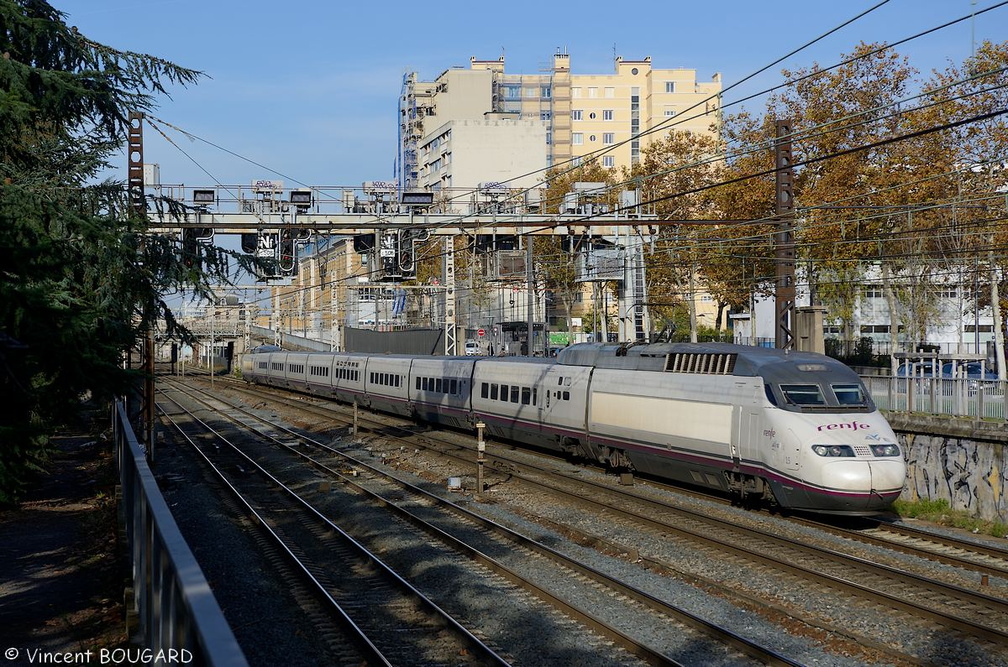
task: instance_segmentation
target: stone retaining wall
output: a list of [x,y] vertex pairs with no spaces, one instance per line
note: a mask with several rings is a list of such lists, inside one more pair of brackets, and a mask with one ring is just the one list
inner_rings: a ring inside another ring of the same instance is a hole
[[908,478],[901,498],[908,501],[946,499],[952,509],[965,511],[984,519],[1008,523],[1008,425],[947,418],[889,413],[887,418],[900,440],[908,466]]

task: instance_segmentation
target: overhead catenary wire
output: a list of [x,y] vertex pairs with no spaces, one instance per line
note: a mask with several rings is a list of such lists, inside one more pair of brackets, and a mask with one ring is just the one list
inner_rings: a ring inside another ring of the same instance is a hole
[[[800,52],[811,45],[873,11],[886,4],[887,0],[879,3],[851,19],[797,48],[770,64],[745,77],[737,83],[733,84],[720,93],[722,95],[727,91],[763,72],[771,67]],[[891,48],[895,45],[901,44],[943,28],[945,28],[971,18],[977,14],[982,14],[1008,4],[1007,0],[968,16],[964,16],[931,29],[916,34],[894,43],[894,45],[886,45],[871,52],[874,53],[886,49]],[[174,128],[193,139],[197,139],[237,157],[268,170],[272,173],[300,184],[305,185],[300,181],[268,167],[248,158],[243,157],[236,153],[180,128]],[[687,120],[681,117],[670,118],[660,123],[655,127],[635,136],[644,136],[647,134],[667,129]],[[844,61],[838,65],[816,71],[798,79],[773,87],[754,95],[759,95],[764,94],[788,85],[793,85],[794,82],[810,76],[821,75],[822,73],[839,66],[853,61],[853,58]],[[454,222],[445,222],[442,226],[449,227],[464,221],[467,216],[460,216],[458,220]],[[738,102],[734,102],[725,105],[721,108],[726,108]],[[592,216],[587,216],[584,220],[590,220]],[[753,178],[760,176],[754,175]],[[532,175],[537,172],[532,172]]]
[[[939,131],[942,129],[948,129],[957,125],[965,123],[974,122],[983,118],[983,116],[977,116],[972,118],[963,120],[957,124],[945,124],[943,127],[931,130],[929,131]],[[872,147],[876,147],[883,144],[873,144],[868,146],[856,148],[851,148],[850,151],[863,150],[867,150]],[[889,141],[894,141],[903,140],[908,138],[914,135],[904,135],[900,137],[893,138]],[[995,9],[1007,3],[1000,3],[984,10],[981,13]],[[840,154],[835,155],[831,155],[818,157],[818,160],[825,160],[830,159]],[[756,177],[768,175],[764,172],[750,177]],[[758,71],[764,71],[768,68],[774,66],[772,64]],[[939,29],[944,26],[938,26],[930,31],[926,31],[929,32]],[[944,24],[946,26],[964,19],[958,19],[957,21]],[[789,56],[794,54],[802,49],[799,49],[789,54]],[[872,8],[872,10],[884,4],[884,2]],[[821,73],[821,71],[818,71],[809,75]],[[717,184],[710,187],[715,187],[718,185],[724,185],[722,184]],[[678,122],[684,122],[683,119],[679,119]],[[290,179],[295,182],[300,182],[295,179]],[[590,217],[586,217],[585,220],[590,220]],[[273,173],[277,173],[282,176],[283,175],[271,170]],[[750,223],[754,223],[759,221],[750,221]],[[755,73],[746,79],[751,78],[751,76],[755,76]],[[811,161],[803,164],[811,164]],[[681,194],[677,195],[670,195],[673,196],[681,196]],[[891,48],[891,44],[890,46],[883,48]],[[287,176],[284,176],[286,178],[291,178]],[[920,34],[926,34],[925,32]],[[986,117],[992,117],[991,115]],[[661,201],[660,199],[655,201]],[[445,224],[451,224],[450,222]],[[252,162],[256,165],[257,163]],[[731,89],[731,87],[728,88]]]

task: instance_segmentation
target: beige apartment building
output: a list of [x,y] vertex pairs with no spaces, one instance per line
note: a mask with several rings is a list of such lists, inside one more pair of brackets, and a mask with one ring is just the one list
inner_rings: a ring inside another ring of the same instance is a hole
[[629,167],[639,162],[642,150],[672,129],[715,134],[721,126],[720,75],[715,73],[709,82],[698,82],[694,68],[653,69],[650,56],[638,61],[617,57],[613,74],[572,74],[569,54],[556,53],[550,71],[534,74],[506,74],[504,58],[489,60],[470,59],[469,69],[450,68],[431,82],[421,82],[413,72],[405,77],[400,105],[400,150],[398,175],[401,186],[459,193],[489,182],[507,183],[509,187],[531,187],[548,167],[597,156],[604,167]]

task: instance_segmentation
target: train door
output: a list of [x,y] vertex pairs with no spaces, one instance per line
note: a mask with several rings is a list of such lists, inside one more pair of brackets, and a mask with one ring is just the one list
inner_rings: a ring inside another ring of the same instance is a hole
[[800,456],[801,452],[800,439],[791,429],[787,429],[780,439],[780,452],[778,460],[778,464],[784,471],[797,471],[800,467]]
[[760,421],[759,413],[745,406],[741,406],[739,416],[739,425],[737,436],[731,444],[731,455],[733,470],[739,470],[744,461],[752,461],[752,449],[758,441],[754,430],[758,428]]

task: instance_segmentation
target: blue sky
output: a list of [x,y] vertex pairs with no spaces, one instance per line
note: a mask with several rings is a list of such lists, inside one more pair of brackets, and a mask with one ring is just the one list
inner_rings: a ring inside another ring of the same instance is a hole
[[[257,178],[284,179],[288,185],[360,186],[363,181],[392,179],[397,134],[398,102],[404,72],[417,71],[423,80],[431,80],[447,68],[468,65],[470,56],[490,60],[505,55],[507,73],[540,73],[559,49],[569,53],[574,74],[613,72],[614,54],[631,60],[651,56],[653,68],[694,68],[701,81],[720,71],[725,89],[876,5],[882,0],[802,0],[638,3],[634,5],[513,1],[500,3],[444,2],[263,2],[259,0],[51,0],[87,37],[117,48],[152,54],[208,74],[198,86],[172,89],[170,98],[161,99],[156,117],[263,166],[257,166],[176,132],[169,134],[177,147],[145,127],[145,160],[159,164],[162,183],[191,185],[246,184]],[[833,64],[860,42],[893,42],[999,4],[1001,0],[891,0],[862,18],[724,95],[724,105],[781,82],[780,70]],[[1008,40],[1008,5],[900,47],[923,74],[969,56],[973,42]],[[126,180],[125,153],[114,176]],[[748,105],[758,112],[763,104],[756,100]]]

